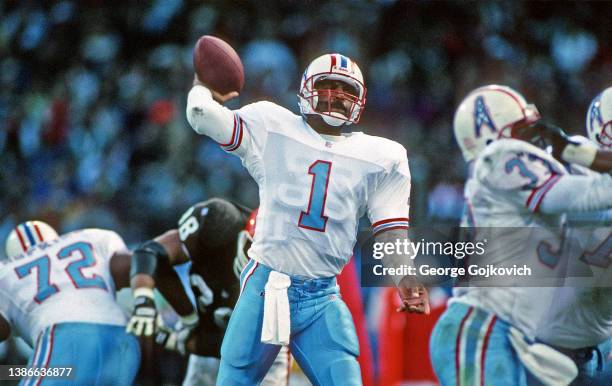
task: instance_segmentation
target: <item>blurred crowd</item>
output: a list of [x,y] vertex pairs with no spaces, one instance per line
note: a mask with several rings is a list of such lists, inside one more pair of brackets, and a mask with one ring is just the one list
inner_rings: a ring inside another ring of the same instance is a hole
[[475,3],[414,1],[266,1],[230,1],[188,2],[181,0],[155,0],[144,2],[104,1],[95,0],[46,2],[9,0],[0,3],[0,190],[0,236],[2,240],[14,224],[33,217],[46,221],[63,231],[92,226],[111,228],[122,234],[128,243],[135,243],[173,226],[179,214],[189,205],[212,196],[224,196],[253,208],[258,202],[256,186],[236,157],[225,155],[216,144],[190,130],[183,111],[192,79],[192,48],[199,35],[218,35],[237,49],[245,66],[246,86],[239,99],[229,104],[234,108],[258,99],[270,99],[297,112],[297,94],[301,72],[311,59],[325,52],[340,52],[355,59],[362,68],[368,89],[367,106],[360,125],[355,129],[397,140],[408,149],[413,182],[411,218],[414,225],[428,221],[456,222],[461,213],[464,165],[452,136],[452,118],[455,107],[470,89],[489,83],[506,84],[521,91],[538,106],[544,117],[575,133],[582,133],[587,106],[591,99],[612,81],[612,51],[609,41],[611,4],[603,2],[479,2]]

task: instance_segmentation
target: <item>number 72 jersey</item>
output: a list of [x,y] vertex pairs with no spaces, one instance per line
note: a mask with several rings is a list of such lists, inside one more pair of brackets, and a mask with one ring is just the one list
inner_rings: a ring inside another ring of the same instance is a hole
[[62,322],[76,322],[124,325],[126,321],[125,315],[115,301],[115,289],[110,270],[110,259],[115,251],[127,249],[121,237],[114,232],[100,229],[86,229],[69,233],[47,243],[37,244],[22,257],[5,265],[0,265],[0,312],[18,334],[26,339],[31,344],[45,327]]
[[408,227],[410,179],[406,150],[399,144],[393,141],[356,132],[345,134],[340,138],[321,136],[308,125],[304,118],[270,102],[257,102],[234,112],[234,129],[231,142],[221,145],[224,150],[238,155],[259,186],[260,205],[254,242],[248,254],[251,258],[283,273],[312,277],[328,277],[338,274],[351,257],[357,234],[359,218],[367,211],[375,232],[391,229]]

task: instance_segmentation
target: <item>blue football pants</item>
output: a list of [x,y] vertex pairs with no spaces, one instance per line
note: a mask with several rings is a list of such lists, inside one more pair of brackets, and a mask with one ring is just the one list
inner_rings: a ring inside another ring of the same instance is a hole
[[28,363],[28,367],[38,368],[71,367],[71,376],[67,378],[32,377],[22,379],[20,386],[40,385],[47,386],[81,385],[96,386],[115,386],[132,385],[139,369],[140,363],[140,348],[137,338],[125,332],[125,327],[121,326],[87,323],[60,323],[49,327],[42,331],[35,346],[33,354]]
[[527,385],[530,375],[521,362],[512,346],[508,336],[510,325],[492,314],[481,309],[460,303],[452,303],[438,321],[432,333],[430,340],[430,356],[434,370],[439,380],[441,385],[472,386],[486,385],[495,386],[520,386]]
[[[340,297],[335,278],[306,279],[292,276],[288,294],[291,317],[290,351],[312,384],[316,386],[362,385],[360,368],[356,358],[359,354],[358,342],[352,317],[347,307]],[[252,260],[244,269],[241,275],[241,294],[230,320],[221,349],[221,361],[217,384],[223,386],[256,385],[261,382],[282,346],[260,343],[263,320],[264,300],[264,288],[271,269]]]

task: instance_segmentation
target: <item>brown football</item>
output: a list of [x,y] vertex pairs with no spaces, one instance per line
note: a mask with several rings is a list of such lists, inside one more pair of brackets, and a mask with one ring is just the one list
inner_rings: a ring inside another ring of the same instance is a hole
[[203,35],[197,42],[194,48],[193,57],[193,61],[194,69],[200,81],[204,83],[209,88],[222,94],[226,94],[233,91],[240,92],[244,85],[244,70],[240,58],[234,49],[226,42],[216,37],[208,35]]

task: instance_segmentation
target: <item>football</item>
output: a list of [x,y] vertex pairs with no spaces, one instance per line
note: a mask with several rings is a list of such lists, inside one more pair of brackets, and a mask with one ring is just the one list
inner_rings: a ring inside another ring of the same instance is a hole
[[193,57],[193,63],[195,72],[201,82],[211,89],[222,94],[226,94],[233,91],[240,92],[244,85],[244,72],[242,63],[240,58],[234,49],[226,42],[216,37],[208,35],[203,35],[197,42],[194,48]]

